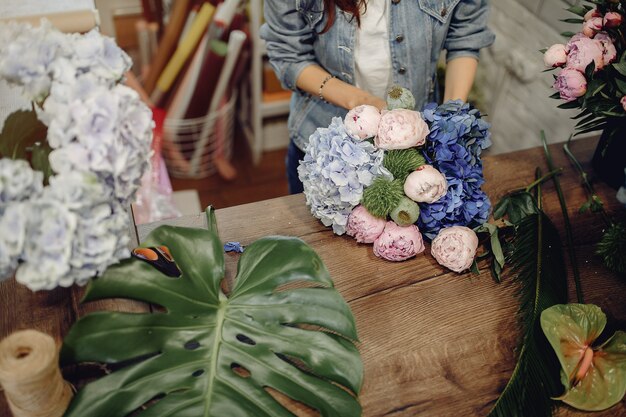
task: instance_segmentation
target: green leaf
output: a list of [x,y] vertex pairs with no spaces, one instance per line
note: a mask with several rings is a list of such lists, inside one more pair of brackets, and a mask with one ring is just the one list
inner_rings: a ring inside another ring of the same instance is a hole
[[587,411],[598,411],[606,409],[620,402],[626,392],[626,332],[617,331],[605,344],[595,349],[591,346],[602,332],[606,324],[606,317],[599,307],[593,305],[575,304],[557,305],[543,311],[541,318],[541,326],[546,336],[557,355],[562,368],[562,382],[565,387],[565,392],[559,399],[576,408]]
[[621,94],[626,95],[626,81],[622,80],[618,78],[615,78],[614,80],[617,88],[620,92]]
[[44,180],[47,181],[53,174],[53,172],[49,162],[49,155],[52,149],[47,142],[41,143],[37,143],[32,146],[31,165],[34,170],[42,171],[44,175]]
[[518,224],[526,217],[533,214],[536,214],[538,211],[534,197],[529,193],[525,191],[516,191],[505,196],[495,205],[493,214],[495,220],[508,216],[509,221],[513,224]]
[[567,18],[565,19],[564,19],[559,20],[566,23],[579,24],[584,23],[584,21],[583,19],[575,18]]
[[541,331],[539,321],[542,312],[553,305],[563,303],[567,300],[567,283],[566,270],[561,249],[561,241],[555,227],[542,211],[522,218],[517,227],[517,232],[513,242],[513,251],[509,259],[514,275],[514,280],[519,286],[520,308],[518,314],[522,330],[522,336],[517,350],[518,354],[517,363],[507,384],[490,413],[490,417],[531,416],[551,416],[553,404],[551,397],[557,395],[560,389],[558,381],[559,369],[559,362]]
[[47,128],[38,120],[35,110],[21,110],[13,113],[7,117],[2,131],[0,134],[0,157],[4,157],[14,159],[26,159],[28,150],[37,142],[45,142]]
[[[494,260],[492,263],[492,273],[497,282],[500,282],[500,274],[505,264],[505,258],[504,254],[499,237],[499,228],[495,225],[490,223],[486,223],[475,229],[476,233],[484,232],[489,233],[490,237],[490,248],[493,255]],[[497,264],[495,267],[493,264]]]
[[587,10],[582,6],[572,6],[566,9],[566,10],[572,13],[582,17],[587,13]]
[[613,68],[621,74],[626,76],[626,62],[618,62],[620,63],[616,63],[612,64]]
[[562,36],[566,38],[570,38],[576,34],[575,32],[567,31],[566,32],[562,32],[561,35]]
[[561,109],[572,109],[579,108],[580,106],[579,100],[571,100],[573,101],[566,102],[559,105],[557,107]]
[[588,81],[592,81],[594,77],[593,78],[595,71],[596,66],[594,60],[592,60],[587,66],[584,73],[585,77]]
[[[361,410],[357,396],[362,384],[363,368],[359,353],[353,342],[357,337],[354,319],[347,304],[333,287],[328,271],[317,254],[298,238],[274,236],[261,239],[247,246],[239,261],[234,287],[227,297],[220,289],[225,270],[223,248],[216,231],[214,214],[209,207],[207,211],[209,230],[164,226],[155,229],[143,244],[147,247],[167,246],[182,274],[180,278],[170,278],[145,261],[133,258],[109,268],[104,275],[90,282],[84,301],[108,298],[129,298],[161,306],[166,311],[149,314],[134,314],[115,312],[98,312],[83,317],[74,325],[65,339],[61,355],[63,363],[87,362],[118,363],[132,360],[131,364],[87,385],[77,393],[65,417],[101,417],[134,415],[145,417],[176,415],[195,416],[293,416],[264,389],[269,387],[320,412],[322,416],[360,416]],[[289,285],[306,281],[316,288]]]

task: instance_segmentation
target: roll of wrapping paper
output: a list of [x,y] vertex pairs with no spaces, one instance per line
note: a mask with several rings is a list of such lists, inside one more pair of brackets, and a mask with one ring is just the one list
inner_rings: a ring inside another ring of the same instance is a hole
[[89,31],[100,24],[99,14],[97,10],[78,10],[67,12],[46,14],[6,18],[1,18],[0,22],[16,21],[22,23],[28,23],[34,26],[39,26],[42,18],[49,20],[54,27],[62,32],[69,33],[77,32],[82,33]]
[[[213,40],[209,45],[210,50],[205,53],[204,63],[202,65],[201,71],[196,79],[196,86],[188,106],[184,108],[185,112],[184,118],[188,119],[205,116],[209,106],[219,78],[224,61],[224,57],[227,51],[227,47],[225,43],[217,42]],[[245,19],[242,14],[232,15],[225,17],[229,20],[220,24],[221,25],[228,23],[229,27],[219,31],[221,32],[220,41],[227,42],[229,34],[234,30],[240,30],[244,27]],[[223,9],[219,8],[214,22],[218,20],[218,13]]]
[[[215,113],[225,93],[237,62],[243,44],[247,38],[244,32],[237,30],[233,30],[230,35],[228,45],[228,51],[225,62],[223,67],[214,93],[212,97],[209,109],[209,114]],[[200,138],[192,156],[190,169],[192,174],[197,173],[199,165],[201,161],[202,153],[210,138],[213,127],[212,123],[207,123],[203,128]]]
[[209,3],[205,3],[201,8],[187,34],[178,47],[176,51],[159,77],[156,87],[151,94],[151,98],[157,106],[162,105],[161,100],[163,96],[170,88],[189,57],[193,53],[210,23],[216,8]]
[[10,408],[15,417],[62,417],[71,401],[72,395],[71,386],[62,378],[58,363],[59,351],[53,338],[43,333],[33,330],[24,330],[12,334],[0,342],[0,384],[3,388]]
[[192,0],[176,0],[173,4],[173,8],[169,20],[161,40],[156,54],[150,65],[150,70],[144,82],[144,88],[148,94],[152,94],[158,79],[171,57],[177,45],[178,41],[189,11],[192,5]]

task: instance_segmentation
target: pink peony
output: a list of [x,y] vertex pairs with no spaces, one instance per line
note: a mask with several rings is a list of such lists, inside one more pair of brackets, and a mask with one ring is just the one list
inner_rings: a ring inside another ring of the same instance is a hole
[[393,149],[405,149],[417,146],[422,146],[425,142],[426,138],[430,132],[428,126],[419,112],[405,109],[394,109],[383,113],[378,130],[378,134],[375,140],[375,144],[378,148],[390,150]]
[[382,234],[375,240],[373,248],[375,255],[391,261],[402,261],[410,258],[424,251],[424,246],[422,236],[417,226],[413,225],[403,227],[399,226],[390,220],[386,225]]
[[344,124],[347,132],[353,139],[361,140],[373,137],[377,134],[381,116],[379,109],[374,106],[368,105],[361,105],[354,108],[348,112],[344,120]]
[[626,95],[621,98],[620,102],[625,112],[626,112]]
[[595,61],[595,69],[596,71],[604,67],[604,63],[603,56],[604,48],[602,43],[598,40],[587,38],[579,38],[577,41],[571,42],[568,54],[567,65],[568,68],[575,69],[583,73],[584,73],[587,66],[593,61]]
[[373,243],[381,234],[385,228],[386,220],[378,218],[370,214],[363,206],[359,205],[349,215],[346,228],[346,234],[355,238],[358,243]]
[[582,32],[586,37],[590,38],[594,37],[596,33],[602,30],[603,25],[603,21],[602,17],[592,17],[592,18],[584,22]]
[[421,202],[430,204],[435,202],[445,195],[447,191],[447,183],[446,179],[440,172],[430,165],[422,165],[409,175],[406,179],[404,185],[404,191],[407,197],[416,202]]
[[476,234],[472,229],[462,226],[453,226],[441,230],[432,242],[431,249],[431,253],[438,263],[451,270],[458,273],[469,268],[472,264],[475,256],[478,245],[478,238]]
[[613,62],[617,59],[617,51],[612,39],[608,34],[604,32],[600,32],[595,36],[594,40],[601,42],[603,46],[603,61],[605,66]]
[[572,101],[584,95],[587,90],[587,82],[583,74],[575,69],[565,68],[560,71],[552,87],[559,92],[561,99],[568,101]]
[[603,23],[604,27],[609,28],[616,28],[620,26],[623,20],[623,18],[621,14],[617,12],[609,12],[604,16]]
[[566,53],[569,53],[572,47],[575,43],[581,39],[586,38],[586,36],[581,32],[574,34],[567,43],[566,46]]
[[560,67],[564,65],[567,61],[567,56],[566,49],[565,45],[561,44],[555,44],[550,47],[544,54],[544,62],[547,67]]
[[592,18],[598,17],[602,17],[602,14],[596,9],[598,8],[595,8],[590,10],[585,14],[584,19],[584,21],[587,21],[591,19]]

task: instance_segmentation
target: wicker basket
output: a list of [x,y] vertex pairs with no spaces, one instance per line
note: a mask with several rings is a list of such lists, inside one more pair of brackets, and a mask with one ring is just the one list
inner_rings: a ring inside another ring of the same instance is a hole
[[232,155],[233,141],[234,114],[236,103],[237,94],[232,94],[231,99],[220,106],[217,111],[206,116],[192,119],[165,119],[164,127],[163,156],[171,176],[178,178],[189,178],[194,179],[205,178],[215,173],[216,169],[215,161],[220,158],[229,161]]

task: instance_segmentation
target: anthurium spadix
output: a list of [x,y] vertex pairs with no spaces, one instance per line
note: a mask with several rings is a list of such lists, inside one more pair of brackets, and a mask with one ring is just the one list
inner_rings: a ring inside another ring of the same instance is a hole
[[598,346],[593,345],[606,326],[606,317],[599,307],[591,304],[567,304],[553,306],[543,311],[541,318],[541,326],[546,336],[557,355],[561,365],[561,380],[565,388],[564,394],[556,399],[561,400],[575,408],[587,411],[597,411],[606,409],[620,402],[626,391],[626,332],[618,331],[604,343]]

